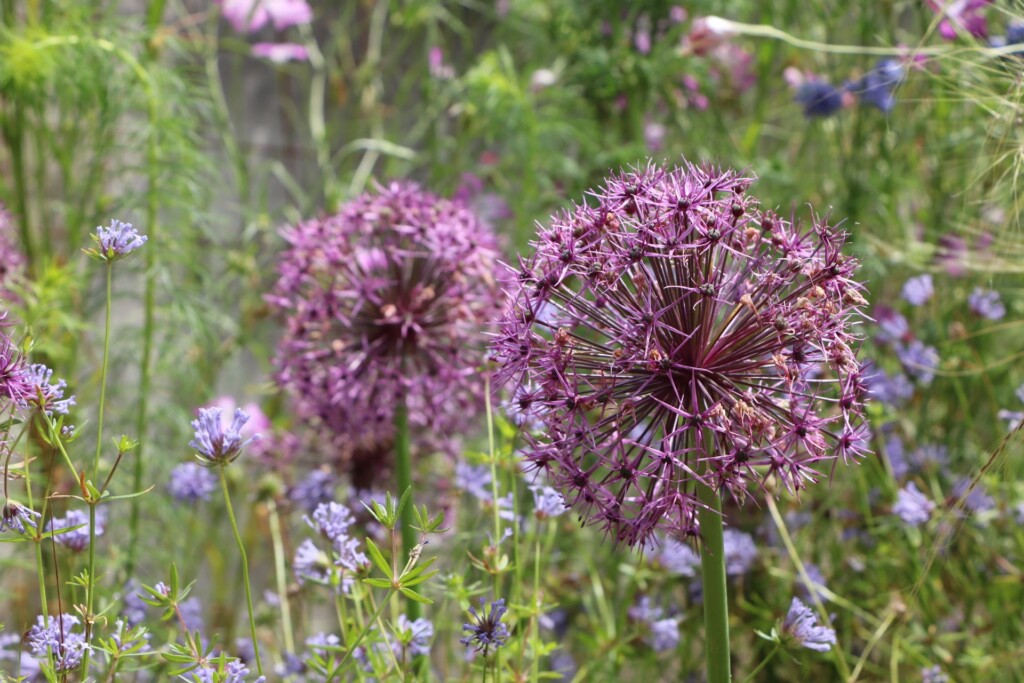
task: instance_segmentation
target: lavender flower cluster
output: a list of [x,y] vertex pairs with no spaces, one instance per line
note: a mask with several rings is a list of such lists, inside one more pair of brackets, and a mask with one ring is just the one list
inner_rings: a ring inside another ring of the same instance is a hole
[[519,404],[543,424],[542,436],[533,437],[528,458],[590,523],[600,524],[615,540],[638,546],[658,528],[680,538],[697,534],[695,485],[701,481],[742,501],[771,476],[795,492],[821,477],[820,465],[839,456],[849,460],[864,453],[868,432],[862,416],[863,372],[854,352],[854,329],[865,301],[855,277],[858,261],[841,253],[846,236],[819,220],[805,232],[769,211],[762,211],[747,190],[753,180],[734,172],[687,165],[667,170],[654,165],[613,175],[590,203],[556,215],[534,244],[537,253],[519,263],[509,305],[494,344],[501,382],[516,387]]
[[287,316],[287,329],[276,354],[277,380],[293,397],[298,414],[320,428],[325,437],[342,436],[350,447],[392,440],[396,404],[406,402],[412,424],[433,435],[459,434],[480,409],[481,378],[474,371],[484,359],[480,332],[499,312],[495,238],[464,205],[437,197],[411,184],[396,183],[351,201],[339,214],[306,221],[282,233],[290,246],[280,261],[278,282],[270,302]]

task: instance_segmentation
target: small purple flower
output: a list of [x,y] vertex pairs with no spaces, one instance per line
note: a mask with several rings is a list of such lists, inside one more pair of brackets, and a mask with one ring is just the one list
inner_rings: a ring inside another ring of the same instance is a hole
[[992,0],[926,0],[933,11],[943,16],[938,28],[940,35],[947,40],[953,40],[957,38],[960,32],[979,38],[985,38],[988,34],[986,18],[982,12],[987,6],[991,4]]
[[510,635],[509,627],[501,621],[507,611],[504,598],[491,602],[489,612],[485,609],[486,599],[480,598],[481,611],[478,613],[472,605],[468,606],[472,619],[463,626],[463,631],[469,635],[460,639],[460,643],[487,657],[491,648],[496,649],[504,645]]
[[308,61],[309,57],[308,49],[304,45],[295,43],[257,43],[252,45],[251,49],[251,53],[254,57],[263,58],[278,64],[285,63],[291,61]]
[[859,80],[849,85],[848,89],[857,96],[861,104],[875,107],[884,113],[890,112],[895,107],[895,97],[892,90],[898,85],[904,74],[904,66],[896,59],[882,59]]
[[903,478],[909,474],[911,468],[907,458],[903,442],[899,437],[894,435],[889,437],[885,443],[885,454],[888,459],[891,470],[894,478],[898,480]]
[[941,665],[932,665],[934,666],[922,668],[920,672],[921,676],[921,683],[948,683],[949,678],[942,670]]
[[[138,626],[145,620],[149,606],[143,599],[143,595],[140,594],[141,584],[133,578],[128,581],[125,585],[122,592],[122,604],[121,615],[130,626]],[[147,592],[145,597],[150,597]]]
[[966,509],[975,514],[991,511],[995,508],[995,501],[985,490],[983,483],[980,480],[972,485],[972,480],[968,478],[962,478],[954,485],[953,492],[953,496],[957,499],[963,498],[963,504]]
[[349,508],[334,502],[319,504],[313,512],[312,519],[303,517],[307,524],[331,543],[343,542],[348,540],[348,529],[355,522],[355,518]]
[[311,539],[305,539],[296,550],[293,566],[298,582],[303,585],[308,579],[316,583],[326,584],[330,578],[332,564],[330,556],[324,551],[317,547]]
[[897,500],[892,511],[907,525],[916,527],[927,522],[935,508],[935,504],[919,491],[914,483],[910,482],[903,488],[899,490]]
[[[196,683],[246,683],[250,671],[244,663],[235,658],[222,658],[218,655],[207,658],[210,662],[188,672]],[[265,677],[261,677],[254,683],[262,683]]]
[[454,486],[459,489],[468,493],[478,500],[490,501],[493,497],[491,472],[489,466],[485,465],[474,466],[465,461],[460,461],[455,465]]
[[531,486],[530,489],[534,497],[535,509],[534,513],[537,519],[541,520],[548,519],[559,516],[565,512],[567,508],[563,496],[556,490],[547,486]]
[[139,234],[132,224],[113,219],[109,227],[96,227],[96,233],[90,236],[96,244],[96,248],[84,249],[85,253],[101,261],[111,263],[126,257],[132,252],[142,247],[148,240],[147,236]]
[[[90,518],[89,513],[81,510],[70,509],[63,518],[51,518],[47,525],[48,531],[79,527],[69,532],[58,534],[53,537],[56,542],[76,552],[81,552],[88,547],[90,539]],[[101,508],[96,510],[96,537],[102,536],[105,530],[106,516],[106,510]]]
[[27,529],[37,529],[37,520],[42,516],[37,512],[9,498],[2,508],[2,515],[0,515],[0,533],[8,529],[13,531],[18,534],[24,535],[28,533]]
[[335,490],[337,486],[337,479],[329,470],[318,468],[309,472],[307,476],[292,486],[288,494],[289,500],[306,510],[311,512],[321,505],[332,502],[335,496]]
[[48,416],[55,414],[68,415],[70,407],[76,405],[76,400],[74,395],[65,398],[65,392],[67,385],[66,380],[60,379],[55,383],[51,384],[53,371],[44,364],[33,364],[27,366],[24,371],[24,376],[32,388],[30,394],[26,399],[26,403],[37,408]]
[[309,23],[312,19],[312,10],[306,0],[218,0],[224,17],[232,26],[235,31],[241,33],[255,33],[271,22],[278,32],[290,27]]
[[1005,306],[1002,302],[999,292],[978,287],[972,291],[968,300],[968,304],[971,311],[976,315],[991,320],[1000,320],[1005,316],[1006,312]]
[[836,634],[834,630],[826,626],[818,625],[816,615],[799,598],[794,597],[781,629],[783,636],[790,638],[799,645],[818,652],[828,652],[836,642]]
[[921,386],[929,386],[935,377],[935,373],[940,363],[940,358],[935,347],[926,345],[921,341],[915,339],[906,345],[897,349],[897,355],[906,373],[916,380]]
[[700,558],[696,551],[689,545],[672,538],[666,538],[659,552],[656,557],[659,563],[668,571],[674,574],[686,577],[694,577],[700,569]]
[[998,411],[997,416],[1000,419],[1007,421],[1007,430],[1012,431],[1017,430],[1023,421],[1024,423],[1024,411],[1012,411],[1003,409]]
[[172,497],[178,502],[188,504],[208,500],[218,486],[218,479],[209,469],[193,462],[178,464],[171,472],[167,488]]
[[805,582],[802,575],[798,572],[797,577],[797,587],[800,593],[808,600],[812,600],[812,593],[818,593],[820,596],[822,592],[820,587],[827,587],[827,583],[826,578],[820,568],[815,564],[807,561],[804,565],[804,570],[811,585]]
[[919,470],[923,470],[935,467],[944,468],[949,464],[949,452],[946,446],[939,444],[923,444],[914,450],[910,457],[911,462],[914,467]]
[[727,576],[740,576],[746,573],[752,567],[758,556],[758,550],[751,535],[747,533],[731,529],[725,529],[723,537]]
[[86,646],[84,634],[73,629],[80,624],[80,620],[71,614],[51,615],[46,624],[43,616],[38,616],[36,624],[28,631],[27,640],[32,653],[39,661],[45,661],[52,653],[55,673],[69,673],[80,667]]
[[823,80],[811,79],[805,81],[798,86],[794,99],[798,103],[803,105],[803,114],[808,118],[833,116],[844,107],[843,92]]
[[914,388],[907,376],[902,373],[889,374],[871,364],[869,369],[865,367],[865,383],[867,387],[867,393],[869,397],[891,407],[896,408],[913,397]]
[[650,623],[650,632],[646,638],[646,642],[654,652],[664,652],[673,650],[678,646],[680,639],[679,618],[664,618]]
[[250,418],[246,412],[239,408],[235,410],[232,423],[225,429],[222,420],[222,408],[214,407],[210,408],[200,408],[198,418],[191,423],[195,433],[194,438],[188,445],[195,450],[200,462],[205,466],[224,466],[234,461],[240,454],[242,449],[251,442],[260,438],[258,434],[243,440],[241,433],[243,427]]
[[404,648],[412,656],[430,656],[431,641],[434,636],[434,627],[431,621],[425,618],[419,618],[411,622],[406,615],[402,614],[398,618],[395,625],[396,632],[404,634],[404,637],[392,642],[393,649],[397,657],[401,655]]
[[904,284],[902,290],[902,297],[913,306],[921,306],[931,299],[934,294],[933,280],[931,274],[922,274],[922,275],[910,278]]
[[878,325],[879,330],[874,339],[880,344],[891,345],[908,342],[913,339],[907,319],[903,315],[888,306],[878,306],[874,311],[874,316]]

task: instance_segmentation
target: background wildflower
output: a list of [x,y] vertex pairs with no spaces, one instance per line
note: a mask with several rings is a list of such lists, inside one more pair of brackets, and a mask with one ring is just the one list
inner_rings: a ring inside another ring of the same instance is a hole
[[794,597],[786,617],[780,630],[784,638],[791,638],[797,645],[820,652],[827,652],[836,642],[836,635],[834,629],[817,624],[817,618],[811,609],[804,604],[799,598]]

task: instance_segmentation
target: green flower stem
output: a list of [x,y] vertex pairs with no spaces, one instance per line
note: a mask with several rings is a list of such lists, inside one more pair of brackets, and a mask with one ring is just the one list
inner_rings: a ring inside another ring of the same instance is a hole
[[245,546],[239,531],[231,503],[224,466],[219,467],[220,482],[231,526],[238,545],[242,563],[243,579],[246,596],[251,637],[254,649],[258,673],[262,677],[263,671],[257,637],[247,558]]
[[[42,554],[42,540],[38,537],[41,532],[37,526],[35,542],[37,573],[44,627],[49,627],[48,603],[45,580],[45,567]],[[28,453],[26,449],[24,478],[26,486],[26,498],[30,509],[34,509]],[[12,452],[28,426],[24,427],[11,448]],[[39,519],[40,526],[42,526],[45,515],[45,497],[44,500],[44,508]],[[5,470],[5,488],[6,486],[6,468]]]
[[[498,546],[502,538],[500,510],[498,506],[499,494],[495,442],[492,409],[490,395],[490,386],[489,375],[485,375],[484,397],[485,403],[486,424],[488,439],[488,451],[491,474],[492,496],[492,507],[494,527],[494,535],[493,540],[496,559],[498,556]],[[500,577],[499,573],[494,573],[494,589],[495,599],[500,591]]]
[[280,519],[277,506],[274,500],[268,500],[269,520],[274,555],[275,573],[279,601],[281,609],[282,623],[285,645],[289,653],[295,653],[290,607],[287,591],[287,582]]
[[96,535],[96,512],[98,501],[89,502],[89,548],[86,607],[84,622],[85,647],[81,670],[84,681],[88,679],[93,618],[93,609],[95,590],[95,557]]
[[363,628],[353,643],[348,647],[345,655],[341,661],[328,675],[325,683],[331,683],[344,666],[367,633],[374,625],[382,611],[389,602],[391,597],[398,592],[392,587],[388,592],[387,596],[381,602],[370,619],[366,621]]
[[540,589],[540,578],[542,546],[542,523],[538,520],[536,526],[535,534],[533,592],[533,613],[531,619],[532,650],[531,677],[532,683],[539,683],[540,644],[539,631],[539,619],[542,603]]
[[[408,418],[408,407],[404,399],[400,399],[395,409],[395,438],[397,483],[398,487],[397,495],[401,498],[409,490],[413,487]],[[413,492],[409,497],[402,511],[401,520],[401,534],[405,556],[408,557],[418,543],[417,532],[413,529],[415,496]],[[420,617],[420,606],[416,601],[410,600],[408,607],[408,619],[414,620]]]
[[98,483],[99,479],[99,464],[102,447],[103,427],[106,393],[106,389],[109,361],[112,296],[112,282],[113,266],[112,262],[106,262],[106,297],[103,353],[100,380],[100,395],[97,422],[97,436],[93,469],[93,480]]
[[750,673],[744,680],[743,683],[751,683],[755,681],[755,677],[773,658],[780,648],[781,643],[776,643],[772,650],[769,653]]
[[704,596],[705,634],[705,655],[708,683],[730,683],[731,675],[727,590],[725,564],[722,511],[721,499],[717,493],[703,484],[697,483],[698,497],[702,505],[699,511],[702,575]]

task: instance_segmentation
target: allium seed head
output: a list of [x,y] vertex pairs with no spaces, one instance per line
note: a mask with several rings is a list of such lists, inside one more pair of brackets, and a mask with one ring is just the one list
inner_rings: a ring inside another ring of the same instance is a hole
[[287,315],[287,329],[275,359],[278,383],[293,395],[300,415],[332,434],[352,440],[391,441],[396,403],[406,401],[411,423],[437,435],[461,433],[460,427],[480,409],[479,368],[485,352],[479,341],[483,325],[497,315],[499,290],[494,277],[496,263],[495,238],[463,204],[439,198],[412,185],[396,183],[352,200],[339,214],[307,221],[282,233],[289,245],[279,264],[280,277],[270,302]]
[[494,343],[499,383],[530,389],[532,414],[542,426],[526,454],[586,521],[602,525],[615,540],[637,546],[657,528],[680,540],[697,534],[695,484],[703,482],[742,501],[772,476],[794,492],[821,477],[821,465],[840,456],[847,460],[863,454],[866,434],[862,416],[864,386],[854,330],[864,299],[855,276],[858,262],[840,252],[846,236],[818,220],[806,231],[761,208],[746,191],[753,179],[732,172],[688,165],[668,170],[652,165],[611,177],[590,203],[556,215],[533,243],[535,254],[517,265],[510,302]]

